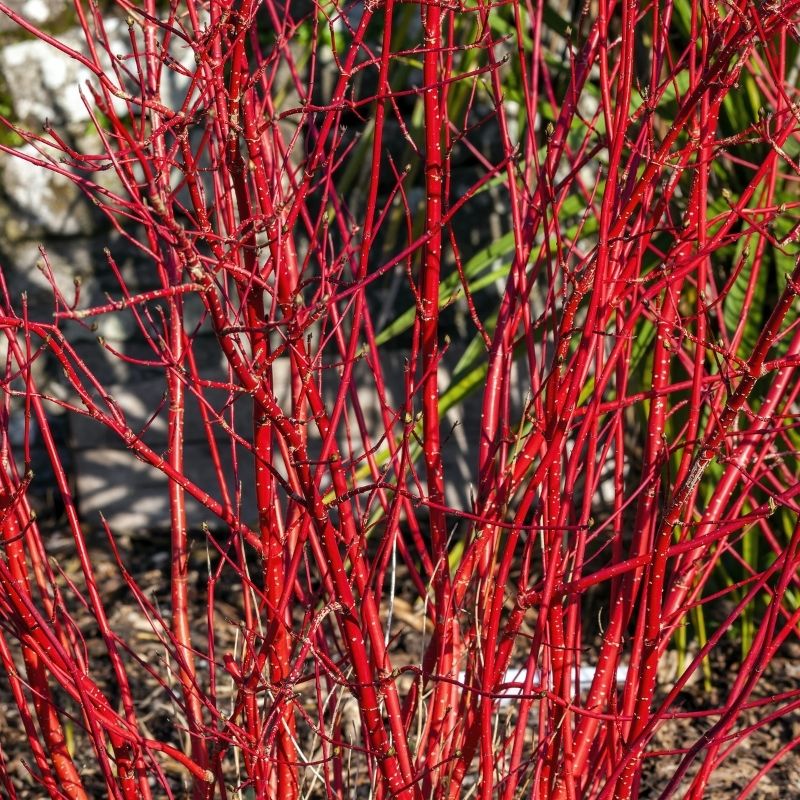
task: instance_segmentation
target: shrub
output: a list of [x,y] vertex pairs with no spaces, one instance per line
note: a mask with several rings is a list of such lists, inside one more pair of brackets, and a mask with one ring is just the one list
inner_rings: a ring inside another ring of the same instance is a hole
[[[734,745],[797,707],[797,692],[759,695],[758,680],[798,626],[797,413],[798,176],[797,3],[725,4],[588,4],[577,14],[525,3],[199,3],[75,3],[86,47],[78,51],[2,5],[17,26],[80,63],[90,77],[82,89],[97,148],[79,150],[64,131],[6,125],[40,155],[0,145],[4,151],[71,178],[110,221],[104,271],[119,287],[110,298],[77,286],[72,298],[43,250],[42,271],[52,287],[53,309],[32,308],[5,289],[0,320],[6,339],[0,657],[28,748],[26,767],[41,796],[149,798],[189,790],[194,798],[319,796],[613,798],[645,796],[642,777],[653,759],[674,765],[659,795],[700,797]],[[85,526],[52,428],[55,411],[92,420],[167,482],[168,595],[153,599],[121,534],[101,519],[102,541]],[[131,325],[137,350],[98,344],[134,381],[157,376],[165,393],[138,425],[82,349],[80,336],[109,314]],[[77,568],[69,570],[28,501],[33,430],[51,461]],[[646,749],[659,730],[699,716],[675,705],[684,687],[701,670],[725,698],[700,712],[708,727],[669,751]],[[113,616],[118,603],[139,610],[160,650],[144,652]],[[186,426],[200,426],[215,485],[193,479]],[[734,640],[742,650],[737,674],[713,673],[710,658]],[[481,416],[460,440],[446,421],[472,401]],[[34,367],[47,359],[64,371],[63,391],[47,387]],[[456,448],[475,485],[467,503],[454,502],[466,479],[448,459]],[[4,753],[1,775],[10,797],[23,793]],[[674,678],[658,671],[670,646],[679,654]],[[137,250],[132,269],[119,263],[122,245]],[[11,419],[22,421],[22,444],[12,444]],[[172,709],[156,728],[150,715],[163,706]],[[753,706],[764,710],[753,725],[741,721]]]

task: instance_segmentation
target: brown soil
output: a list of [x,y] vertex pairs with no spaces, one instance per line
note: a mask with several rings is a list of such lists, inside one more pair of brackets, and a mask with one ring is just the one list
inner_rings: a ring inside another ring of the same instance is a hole
[[[131,648],[128,660],[140,721],[150,735],[185,747],[180,711],[168,692],[146,669],[165,675],[165,647],[143,610],[130,599],[129,591],[105,548],[98,546],[92,558],[107,602],[112,627]],[[754,775],[783,747],[800,736],[800,711],[793,711],[737,740],[737,745],[714,770],[705,798],[737,798]],[[638,795],[642,800],[659,798],[686,751],[719,718],[714,716],[667,720],[658,730],[650,746]],[[104,646],[96,634],[93,618],[66,586],[68,578],[80,587],[82,580],[70,539],[53,531],[46,545],[62,573],[65,602],[83,635],[92,677],[108,690],[114,685]],[[37,800],[47,795],[31,774],[33,759],[4,675],[0,680],[0,750],[18,797],[22,800]],[[128,559],[136,581],[166,616],[169,604],[165,541],[154,537],[125,543],[123,557]],[[715,652],[711,670],[714,682],[710,694],[699,679],[681,694],[675,712],[698,712],[719,707],[737,669],[737,649],[731,644]],[[403,595],[400,580],[394,616],[392,650],[396,664],[417,663],[424,644],[421,618]],[[235,649],[242,613],[240,584],[223,578],[217,586],[215,644],[220,665],[224,653]],[[800,645],[785,647],[760,680],[752,700],[797,690],[800,677]],[[756,798],[800,796],[800,754],[790,749],[762,778],[749,796]],[[107,793],[78,718],[69,733],[90,797],[104,798]],[[194,551],[192,580],[196,599],[195,630],[199,650],[207,648],[204,612],[207,549],[200,542]],[[171,760],[159,760],[176,798],[189,797],[187,774]],[[730,732],[735,735],[791,700],[783,699],[743,712]],[[342,702],[338,718],[342,736],[353,739],[360,722],[352,700]],[[353,764],[351,772],[351,797],[369,796],[368,777]],[[297,687],[311,716],[316,713],[312,682]],[[217,706],[226,710],[230,701],[232,684],[222,675]],[[706,754],[701,751],[674,797],[682,797]],[[232,757],[225,762],[231,788],[242,773]],[[56,697],[71,712],[78,710],[63,692]],[[305,794],[312,797],[322,796],[319,782]],[[166,796],[162,788],[154,787],[154,797]],[[307,739],[306,752],[312,753],[316,745]],[[0,797],[8,796],[0,783]]]

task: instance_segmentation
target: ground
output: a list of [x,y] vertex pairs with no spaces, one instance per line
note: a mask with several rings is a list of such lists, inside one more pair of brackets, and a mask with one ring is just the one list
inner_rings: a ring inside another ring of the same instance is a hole
[[[91,555],[113,628],[133,649],[128,661],[142,726],[153,736],[181,745],[180,713],[169,693],[146,668],[164,676],[165,648],[139,604],[134,602],[107,548],[98,539]],[[783,747],[800,737],[800,710],[795,710],[743,737],[714,771],[706,798],[738,798],[751,779]],[[113,697],[113,675],[92,618],[66,586],[70,582],[79,587],[82,580],[70,537],[54,529],[49,535],[48,548],[52,563],[58,568],[65,601],[80,629],[93,678]],[[638,796],[643,800],[658,798],[678,765],[684,748],[691,746],[717,717],[697,716],[690,719],[670,719],[659,728],[649,748]],[[122,539],[122,556],[139,585],[162,613],[168,611],[168,545],[165,535]],[[7,685],[0,681],[0,742],[7,769],[21,800],[37,800],[45,795],[27,771],[32,759],[20,720]],[[731,679],[737,674],[740,648],[728,641],[713,654],[712,673],[714,683],[709,694],[702,680],[694,681],[680,696],[676,711],[699,712],[720,706]],[[393,617],[393,658],[397,664],[419,663],[424,634],[420,613],[403,596],[402,574],[398,576],[399,593]],[[215,645],[219,664],[225,651],[235,650],[241,615],[241,588],[232,580],[220,580],[215,589]],[[794,702],[800,677],[800,645],[785,645],[759,682],[753,700],[795,692],[779,701],[783,704]],[[800,795],[800,755],[790,748],[758,783],[749,796],[756,798]],[[197,648],[207,649],[204,604],[208,558],[213,556],[198,539],[193,555],[191,578]],[[99,798],[106,794],[91,751],[77,723],[67,731],[89,791]],[[165,759],[161,763],[176,798],[188,797],[187,774],[173,762]],[[353,701],[342,701],[337,716],[341,731],[352,737],[360,722]],[[779,705],[773,701],[745,711],[734,732],[761,721]],[[355,763],[350,765],[350,776],[356,796],[369,795],[369,782]],[[219,682],[218,708],[227,708],[233,686],[225,675]],[[236,785],[242,767],[232,756],[225,761],[231,787]],[[316,714],[311,682],[299,689],[310,715]],[[306,731],[305,750],[310,757],[320,756],[318,742]],[[318,797],[323,785],[308,775],[305,796]],[[702,761],[703,752],[688,773],[692,775]],[[69,699],[61,693],[58,697],[69,708]],[[689,783],[673,796],[682,797]],[[668,666],[662,677],[669,679]]]

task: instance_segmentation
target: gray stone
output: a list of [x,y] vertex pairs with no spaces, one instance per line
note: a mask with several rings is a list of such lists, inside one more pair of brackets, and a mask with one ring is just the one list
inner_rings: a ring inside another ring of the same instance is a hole
[[[32,318],[52,322],[53,303],[49,283],[35,265],[42,257],[36,240],[43,238],[59,291],[71,302],[75,274],[83,276],[79,309],[99,305],[121,298],[121,290],[107,265],[103,248],[110,245],[131,294],[155,288],[158,278],[152,265],[116,234],[86,237],[96,223],[96,211],[68,179],[10,158],[1,176],[8,200],[0,210],[0,249],[13,302],[28,291]],[[65,414],[80,514],[89,525],[97,526],[102,512],[118,534],[169,528],[169,484],[162,471],[137,459],[114,432],[79,414]],[[139,367],[134,362],[156,358],[130,310],[86,319],[84,324],[65,320],[60,327],[84,364],[124,413],[130,427],[160,456],[168,456],[164,369]],[[0,76],[9,91],[14,116],[38,131],[47,119],[80,153],[101,152],[79,90],[93,75],[75,60],[38,40],[24,40],[0,50]],[[471,485],[476,482],[481,386],[473,394],[446,414],[441,426],[447,504],[469,510]],[[480,193],[456,219],[465,259],[504,232],[502,193],[490,190]],[[188,478],[217,500],[221,495],[196,401],[188,396],[184,456]],[[243,488],[241,519],[252,525],[257,517],[253,494],[253,455],[237,444],[238,474],[234,474],[228,433],[217,424],[215,432],[228,488],[232,493],[238,480]],[[363,418],[374,447],[381,449],[383,427],[374,378],[365,360],[356,366],[354,384]],[[390,413],[395,415],[403,397],[404,351],[384,349],[380,355]],[[206,324],[196,338],[194,351],[204,378],[225,380],[225,364]],[[75,403],[75,397],[54,360],[44,355],[37,365],[41,390]],[[160,101],[178,109],[186,99],[187,81],[173,65],[163,65]],[[474,155],[460,142],[451,157],[456,195],[474,183]],[[438,375],[442,392],[451,384],[455,364],[466,343],[458,341],[458,330],[470,328],[444,320],[455,342],[447,353]],[[364,459],[355,413],[339,424],[342,455]],[[112,56],[130,54],[129,31],[123,18],[105,18]],[[290,373],[285,359],[274,364],[276,399],[289,414]],[[251,440],[251,400],[244,395],[235,402],[235,427],[246,441]],[[399,164],[408,147],[398,125],[388,120],[385,144]],[[499,139],[488,122],[470,136],[477,148],[497,154]],[[59,0],[16,0],[21,13],[33,21],[43,10],[63,7]],[[188,498],[189,524],[223,527],[199,502]],[[331,410],[338,387],[338,369],[326,369],[320,381],[324,403]],[[78,52],[86,52],[86,43],[79,29],[59,34],[59,41]],[[193,51],[173,36],[171,56],[193,69]],[[185,296],[189,329],[201,318],[197,297]],[[511,394],[517,398],[511,420],[516,423],[525,387],[515,373]],[[335,78],[331,53],[319,82],[326,94]],[[225,408],[226,393],[214,389],[205,395],[218,411]],[[113,191],[121,190],[110,171],[91,176]],[[387,316],[412,303],[411,297],[387,304]],[[319,438],[310,422],[310,458],[319,452]],[[423,193],[412,185],[407,191],[415,213]],[[425,466],[420,458],[413,467],[424,486]],[[288,138],[297,121],[288,119],[281,123]],[[497,296],[488,291],[478,301],[494,304]],[[272,466],[284,474],[283,461],[276,453]],[[286,108],[297,104],[296,93],[290,88]],[[355,451],[350,455],[346,440],[348,429],[352,434]],[[117,113],[128,113],[123,101],[116,100]],[[301,136],[291,157],[302,154]],[[108,349],[97,342],[98,334],[106,340]],[[109,347],[131,360],[114,357]],[[154,327],[159,325],[158,313],[152,313]],[[110,67],[107,53],[100,61]],[[454,316],[454,305],[444,313]]]
[[[109,396],[113,398],[117,407],[124,415],[130,428],[149,446],[158,451],[166,449],[168,438],[167,413],[168,409],[166,380],[163,375],[147,378],[132,374],[126,384],[108,385],[104,387]],[[124,447],[118,435],[113,431],[86,417],[73,418],[72,431],[77,448]],[[185,419],[184,436],[186,443],[201,443],[205,441],[205,428],[195,398],[187,391],[187,409]],[[237,430],[245,433],[245,438],[251,438],[247,434],[252,416],[249,395],[241,394],[234,403]],[[218,413],[229,421],[228,395],[222,391],[206,392],[206,398]],[[216,422],[217,437],[221,443],[228,438],[221,425]],[[103,408],[103,403],[99,400],[98,405]],[[222,378],[218,373],[216,379]]]
[[[51,25],[64,16],[74,6],[67,0],[7,0],[8,7],[29,22],[40,28]],[[19,31],[17,24],[9,17],[4,14],[0,14],[0,33]]]
[[[164,474],[137,459],[128,451],[114,447],[90,447],[76,452],[76,470],[78,478],[77,496],[82,519],[91,527],[99,527],[102,515],[116,534],[163,530],[170,528],[170,514],[168,480]],[[217,500],[221,497],[216,477],[206,447],[196,443],[185,446],[186,476]],[[246,493],[240,514],[241,520],[252,525],[256,519],[255,504],[249,488],[252,484],[252,466],[243,458],[239,466],[241,482]],[[205,522],[213,529],[218,529],[223,525],[213,514],[188,495],[186,502],[188,524],[196,529]],[[229,484],[233,483],[227,453],[223,452],[223,457],[228,463],[226,474]]]
[[[110,248],[131,292],[145,291],[154,287],[155,277],[150,269],[143,269],[139,254],[130,243],[121,240],[117,235],[46,240],[42,246],[36,241],[11,242],[0,237],[0,255],[3,261],[4,275],[13,303],[18,306],[20,294],[24,292],[28,294],[31,319],[52,323],[54,306],[53,294],[49,277],[36,265],[50,264],[52,278],[68,304],[73,304],[76,278],[81,280],[79,308],[108,303],[108,298],[117,299],[121,297],[120,287],[108,266],[104,248]],[[71,342],[86,339],[95,340],[96,335],[77,323],[65,323],[64,330]],[[97,332],[110,337],[110,331],[102,330]]]
[[[80,512],[89,525],[97,524],[101,512],[119,533],[168,527],[169,503],[167,478],[156,468],[139,461],[114,432],[90,419],[73,415],[71,419]],[[477,472],[476,458],[480,419],[480,396],[476,395],[446,414],[442,427],[442,454],[446,479],[446,502],[456,508],[469,509]],[[151,377],[131,374],[125,383],[105,386],[135,432],[143,431],[142,440],[157,453],[167,456],[166,388],[163,375],[151,372]],[[221,497],[204,430],[194,399],[188,399],[185,432],[185,461],[189,478],[216,499]],[[364,361],[357,367],[357,394],[367,428],[374,437],[383,429],[373,379]],[[382,365],[389,395],[390,409],[396,409],[402,395],[404,376],[404,354],[391,350],[382,354]],[[251,523],[257,516],[252,492],[253,476],[253,456],[243,447],[237,446],[238,475],[243,489],[242,519]],[[289,413],[289,364],[281,358],[273,365],[275,388],[278,403]],[[235,401],[235,426],[244,439],[250,441],[251,406],[247,395]],[[229,491],[233,491],[229,436],[220,425],[216,425],[215,440],[225,464],[224,472],[229,481]],[[213,529],[222,523],[194,500],[189,501],[189,520],[194,526],[207,521]],[[329,410],[332,406],[337,379],[336,370],[326,371],[321,387]],[[310,458],[317,456],[320,442],[313,422],[309,426]],[[355,415],[351,414],[348,425],[357,444],[356,457],[362,456]],[[440,369],[440,388],[444,392],[453,377],[450,367]],[[219,391],[207,397],[220,412],[225,406],[225,395]],[[339,446],[343,454],[349,453],[344,426],[340,426]],[[279,474],[286,474],[277,447],[273,465]],[[513,394],[522,397],[518,373],[515,369]],[[415,468],[424,480],[424,464],[420,458]],[[198,352],[216,347],[212,341],[198,347]],[[203,372],[207,378],[214,374],[213,367]],[[219,366],[215,378],[221,378]],[[515,420],[520,411],[514,408]]]
[[[47,120],[56,127],[71,126],[79,132],[92,119],[83,97],[88,99],[90,107],[94,105],[87,88],[87,82],[97,88],[100,82],[90,69],[69,54],[39,39],[33,38],[7,45],[0,49],[0,74],[9,92],[15,118],[23,123],[40,126]],[[181,46],[173,37],[171,56],[175,59],[175,65],[164,65],[161,76],[160,101],[169,108],[179,109],[183,104],[190,81],[182,72],[182,67],[194,65],[192,49]],[[113,81],[117,81],[110,58],[125,58],[131,54],[130,34],[126,21],[108,14],[103,22],[108,42],[108,49],[95,42],[101,68]],[[76,28],[57,35],[59,43],[76,54],[86,55],[87,45],[82,30]],[[124,118],[127,114],[127,105],[123,99],[116,97],[111,99],[116,113]],[[140,37],[139,47],[143,49],[140,28],[133,27]],[[119,90],[137,89],[117,84]]]
[[[87,94],[86,81],[93,81],[92,73],[75,59],[38,38],[7,45],[0,52],[0,72],[9,92],[15,117],[25,123],[39,126],[47,120],[56,126],[79,123],[85,124],[90,118],[81,94]],[[59,41],[76,52],[82,53],[85,48],[85,41],[78,31],[69,31],[59,35]],[[124,103],[119,100],[119,110],[124,113]]]
[[0,204],[0,230],[8,242],[49,237],[71,237],[91,234],[96,228],[99,220],[98,215],[81,190],[68,176],[46,168],[27,159],[44,160],[42,155],[33,145],[25,145],[19,149],[20,158],[5,158],[2,170],[2,182],[5,198]]

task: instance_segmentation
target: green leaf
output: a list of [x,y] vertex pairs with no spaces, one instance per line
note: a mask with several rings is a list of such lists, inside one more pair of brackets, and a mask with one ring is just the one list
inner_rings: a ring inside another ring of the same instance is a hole
[[[731,287],[723,303],[723,318],[728,331],[732,336],[743,320],[744,326],[740,349],[745,358],[751,353],[758,339],[765,316],[766,282],[766,271],[763,267],[759,269],[757,274],[753,274],[755,254],[757,247],[757,240],[753,239],[750,254]],[[738,263],[742,256],[741,249],[734,258],[734,263]],[[747,296],[751,282],[755,282],[749,300]]]
[[[513,232],[509,232],[493,242],[468,261],[464,268],[465,275],[468,285],[472,286],[471,278],[475,279],[484,271],[500,258],[512,252],[514,248],[514,239]],[[376,338],[377,345],[384,344],[413,326],[416,313],[416,308],[412,306],[395,319],[392,323],[382,330]],[[439,305],[440,309],[464,295],[458,273],[454,271],[441,281],[439,296]],[[508,273],[509,266],[493,271],[494,278],[482,282],[481,287]]]

